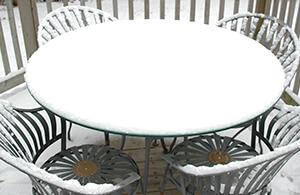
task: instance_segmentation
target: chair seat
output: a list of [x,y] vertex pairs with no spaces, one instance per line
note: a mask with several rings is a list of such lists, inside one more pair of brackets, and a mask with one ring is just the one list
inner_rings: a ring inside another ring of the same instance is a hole
[[[55,174],[65,180],[74,179],[78,180],[82,185],[89,183],[94,183],[98,184],[105,183],[111,183],[115,184],[117,182],[115,180],[119,178],[123,179],[126,175],[130,173],[135,172],[139,175],[139,170],[136,164],[132,158],[128,155],[121,151],[117,149],[102,145],[81,145],[83,146],[73,147],[62,151],[52,157],[43,164],[41,168],[45,169],[50,173]],[[135,189],[139,186],[137,181],[135,184]]]
[[[186,165],[203,166],[212,167],[218,164],[222,164],[224,165],[234,161],[242,161],[253,157],[259,155],[254,149],[243,142],[229,137],[214,134],[212,135],[204,135],[192,138],[182,142],[173,149],[170,154],[164,156],[163,158],[169,163],[166,169],[162,185],[162,189],[161,194],[164,194],[165,183],[167,179],[180,190],[184,194],[194,194],[197,186],[202,185],[200,180],[188,174],[182,174],[177,168],[172,166],[172,164],[178,165],[182,167]],[[225,179],[220,179],[220,185],[226,183]],[[214,193],[212,188],[211,190],[210,193]],[[188,183],[183,182],[186,180]],[[205,194],[203,190],[202,193]]]
[[229,137],[223,137],[216,134],[213,135],[199,136],[188,140],[179,144],[174,149],[171,153],[179,160],[184,164],[192,164],[196,166],[207,166],[211,167],[217,164],[228,164],[228,162],[246,160],[259,154],[253,149],[253,148],[242,142],[238,140],[233,139]]

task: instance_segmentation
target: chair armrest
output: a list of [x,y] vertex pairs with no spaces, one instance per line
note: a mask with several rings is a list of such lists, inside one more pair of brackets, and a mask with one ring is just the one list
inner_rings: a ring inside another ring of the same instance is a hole
[[[272,167],[272,164],[277,163],[282,163],[286,162],[285,159],[288,159],[300,150],[300,140],[297,141],[284,147],[276,148],[274,151],[251,158],[243,161],[239,161],[231,162],[227,164],[223,165],[221,164],[215,165],[211,167],[204,166],[200,166],[196,167],[196,166],[189,164],[183,164],[186,163],[179,160],[178,161],[175,155],[169,154],[163,156],[162,158],[168,162],[171,166],[186,174],[201,177],[221,175],[227,173],[239,171],[249,169],[247,168],[259,167],[264,169],[268,166],[273,168],[277,166]],[[269,165],[261,166],[265,163]]]
[[118,184],[115,186],[121,186],[119,187],[123,188],[136,181],[140,179],[140,177],[137,173],[133,172],[128,174],[127,174],[123,180],[119,178],[118,178],[114,180],[112,180]]
[[[63,180],[56,175],[48,172],[38,167],[34,163],[27,162],[20,158],[13,156],[4,150],[0,148],[0,160],[1,160],[22,172],[29,176],[32,179],[42,188],[49,187],[56,192],[62,190],[65,192],[69,192],[77,194],[101,195],[110,194],[121,190],[131,183],[141,178],[135,173],[130,173],[124,180],[120,179],[120,183],[116,185],[106,183],[102,184],[89,183],[84,186],[80,184],[77,180]],[[38,184],[41,180],[44,185]]]

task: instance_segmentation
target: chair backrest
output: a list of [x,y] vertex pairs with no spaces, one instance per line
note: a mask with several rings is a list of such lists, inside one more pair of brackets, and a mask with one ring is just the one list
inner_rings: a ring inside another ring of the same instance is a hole
[[254,157],[254,158],[243,161],[237,161],[224,165],[219,164],[212,167],[202,166],[197,167],[179,161],[171,154],[165,155],[163,158],[171,165],[181,172],[181,181],[190,183],[194,187],[201,190],[203,195],[210,194],[222,194],[227,195],[252,194],[256,192],[261,192],[262,195],[267,190],[267,186],[277,173],[292,156],[300,150],[300,141],[297,141],[289,145],[275,149],[274,151]]
[[29,162],[35,163],[40,156],[48,147],[54,143],[59,140],[61,141],[61,148],[64,149],[66,148],[66,130],[70,124],[63,119],[57,117],[51,113],[41,108],[31,109],[22,109],[14,108],[9,102],[4,100],[0,100],[0,147],[8,152],[15,157],[19,157]]
[[263,14],[251,13],[244,13],[240,14],[237,14],[223,19],[216,23],[217,26],[224,28],[228,28],[233,31],[236,31],[255,40],[263,45],[268,49],[278,58],[281,63],[285,73],[286,80],[285,87],[289,86],[297,70],[299,62],[299,45],[297,36],[293,30],[286,24],[280,20],[274,17],[268,16]]
[[58,36],[67,32],[81,28],[87,26],[101,23],[105,22],[109,22],[117,20],[117,19],[107,13],[102,11],[98,9],[82,6],[66,6],[57,9],[51,12],[44,18],[39,26],[38,33],[38,40],[39,46],[43,45],[54,38]]
[[0,159],[12,166],[16,168],[29,176],[33,184],[38,191],[39,194],[66,194],[71,195],[86,194],[95,195],[122,194],[123,189],[130,185],[132,183],[140,179],[140,176],[136,173],[133,172],[127,175],[123,180],[121,179],[117,180],[115,185],[113,184],[101,184],[89,183],[83,187],[77,180],[64,180],[60,178],[54,174],[49,173],[43,169],[41,169],[34,164],[27,162],[21,158],[17,158],[11,155],[4,150],[0,149]]
[[257,130],[272,148],[273,149],[280,147],[285,146],[299,140],[300,136],[300,107],[298,107],[287,105],[281,100],[274,107],[274,108],[265,113],[261,118],[259,122],[259,125]]

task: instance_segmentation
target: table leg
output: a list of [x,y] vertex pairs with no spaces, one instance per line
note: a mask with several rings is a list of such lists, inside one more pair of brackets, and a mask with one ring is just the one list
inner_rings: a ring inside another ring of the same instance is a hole
[[150,152],[150,146],[151,144],[155,138],[151,137],[146,137],[145,140],[145,159],[144,176],[142,189],[144,191],[141,193],[146,194],[147,188],[148,179],[149,169]]

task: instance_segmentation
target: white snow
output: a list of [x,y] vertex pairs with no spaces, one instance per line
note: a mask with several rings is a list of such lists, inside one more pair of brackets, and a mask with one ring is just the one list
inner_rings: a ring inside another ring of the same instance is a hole
[[[272,182],[272,194],[277,195],[283,195],[288,194],[295,195],[300,194],[300,163],[299,165],[300,154],[297,154],[291,159]],[[0,162],[0,194],[10,195],[21,194],[27,195],[31,194],[31,182],[27,176],[2,162]],[[16,106],[31,108],[37,106],[37,104],[28,93],[24,84],[11,91],[0,95],[0,98],[9,100]],[[85,130],[81,127],[75,125],[72,132],[72,136],[74,141],[68,142],[68,147],[86,143],[98,143],[103,141],[102,133],[97,131]],[[174,5],[173,1],[166,1],[167,14],[166,18],[173,19],[174,15],[173,9]],[[4,25],[4,29],[8,29],[7,22],[6,24],[7,19],[5,7],[1,6],[0,12],[2,21]],[[46,14],[46,7],[45,3],[37,3],[40,17],[40,21]],[[154,8],[156,7],[155,1],[151,1],[151,5],[154,9],[151,13],[151,18],[159,18],[159,9]],[[104,1],[104,9],[112,12],[111,4],[107,1]],[[135,18],[143,18],[143,10],[137,10],[135,13]],[[95,0],[88,0],[85,5],[95,7]],[[127,1],[119,1],[119,7],[123,7],[127,6]],[[240,12],[246,11],[247,7],[243,0]],[[226,1],[226,6],[233,7],[234,0]],[[199,8],[204,6],[204,1],[197,1],[197,7]],[[225,15],[230,15],[233,11],[230,9],[225,9]],[[210,19],[211,23],[217,21],[217,13],[215,13],[216,17],[211,17]],[[183,9],[189,10],[189,3],[187,3],[182,5]],[[53,3],[53,8],[60,7],[62,3]],[[188,15],[181,14],[181,18],[184,20],[188,20]],[[142,1],[135,1],[137,6],[143,7]],[[119,16],[123,18],[128,18],[127,14],[119,13]],[[203,20],[203,15],[197,15],[196,20]],[[214,4],[215,1],[211,1],[212,6],[218,6],[218,4]],[[22,49],[23,59],[25,56],[24,48]],[[19,20],[17,20],[17,27],[20,28]],[[12,49],[11,44],[6,44]],[[14,57],[12,54],[11,58],[13,62]],[[78,0],[73,4],[79,4]],[[212,12],[217,9],[211,9]],[[82,131],[86,132],[82,135]],[[6,39],[10,41],[10,38]]]
[[[282,93],[284,84],[284,74],[277,58],[260,44],[237,33],[213,26],[177,21],[152,20],[148,21],[121,21],[86,27],[60,36],[49,42],[32,55],[26,68],[25,78],[29,89],[37,101],[57,114],[77,123],[96,128],[133,135],[191,135],[229,127],[249,120],[266,111],[270,106],[274,105]],[[184,36],[178,40],[177,36]],[[255,57],[249,56],[251,52]]]

